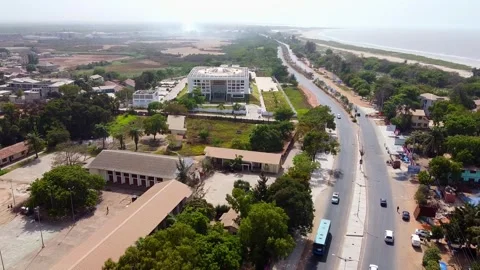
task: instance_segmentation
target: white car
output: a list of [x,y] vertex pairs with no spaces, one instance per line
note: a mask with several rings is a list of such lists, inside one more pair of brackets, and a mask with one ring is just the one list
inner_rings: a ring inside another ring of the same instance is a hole
[[341,115],[339,114],[337,114],[337,119],[341,119]]
[[332,199],[331,200],[333,204],[338,204],[340,199],[339,198],[339,194],[338,192],[334,192],[332,196]]
[[384,241],[387,243],[394,243],[394,235],[393,231],[389,230],[386,230],[385,233]]
[[369,270],[378,270],[379,269],[377,265],[371,264],[369,266]]
[[433,234],[430,231],[422,229],[416,229],[415,232],[415,234],[419,236],[419,237],[426,238],[430,237]]

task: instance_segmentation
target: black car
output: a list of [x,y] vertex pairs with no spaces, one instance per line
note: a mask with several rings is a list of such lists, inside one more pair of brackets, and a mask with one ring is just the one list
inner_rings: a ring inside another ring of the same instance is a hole
[[380,205],[383,207],[387,207],[387,203],[386,199],[382,199],[381,197],[380,201]]
[[402,219],[405,221],[409,221],[410,219],[410,213],[407,211],[403,211],[402,214]]

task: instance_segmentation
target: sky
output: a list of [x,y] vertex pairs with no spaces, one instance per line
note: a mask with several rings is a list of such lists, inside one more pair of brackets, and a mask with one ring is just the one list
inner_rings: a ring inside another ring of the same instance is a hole
[[152,0],[84,0],[79,1],[67,0],[4,0],[1,5],[3,10],[0,16],[0,22],[23,23],[39,22],[60,23],[80,22],[85,23],[102,23],[177,22],[194,27],[195,24],[206,23],[251,24],[266,25],[283,25],[303,27],[383,28],[418,29],[472,29],[480,27],[476,19],[476,13],[480,8],[480,1],[476,0],[299,0],[295,1],[275,0]]

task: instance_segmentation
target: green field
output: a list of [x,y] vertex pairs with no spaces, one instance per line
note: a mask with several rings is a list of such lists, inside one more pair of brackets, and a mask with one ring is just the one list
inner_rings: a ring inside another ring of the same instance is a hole
[[177,96],[177,99],[179,99],[185,95],[186,94],[187,94],[188,89],[188,85],[186,84],[184,88],[181,90]]
[[[206,146],[212,146],[230,148],[232,139],[236,138],[248,143],[250,134],[256,124],[237,122],[230,120],[217,120],[186,118],[187,134],[187,143],[183,145],[182,149],[178,152],[182,155],[188,156],[193,155],[203,155],[203,151]],[[205,129],[209,131],[208,141],[205,143],[200,142],[199,132]]]
[[265,90],[262,94],[266,109],[269,112],[273,112],[278,108],[285,106],[289,107],[289,105],[286,100],[284,95],[279,91],[274,92],[272,91],[265,92]]
[[260,106],[261,106],[260,99],[260,94],[257,85],[254,83],[252,83],[251,86],[252,92],[250,96],[249,102],[250,104],[254,104]]
[[298,88],[294,87],[286,87],[285,89],[284,87],[284,91],[288,97],[293,106],[296,110],[297,111],[297,115],[300,116],[306,113],[311,107],[307,99],[303,93]]

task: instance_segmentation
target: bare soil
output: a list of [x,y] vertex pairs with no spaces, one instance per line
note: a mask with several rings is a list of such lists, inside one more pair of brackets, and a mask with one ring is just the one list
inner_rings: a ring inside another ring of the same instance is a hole
[[47,61],[60,66],[61,69],[66,69],[73,68],[79,65],[93,63],[91,62],[106,61],[110,61],[108,62],[119,60],[128,59],[131,57],[119,55],[100,55],[94,54],[90,55],[86,54],[76,54],[78,55],[73,55],[65,57],[58,57],[48,58]]

